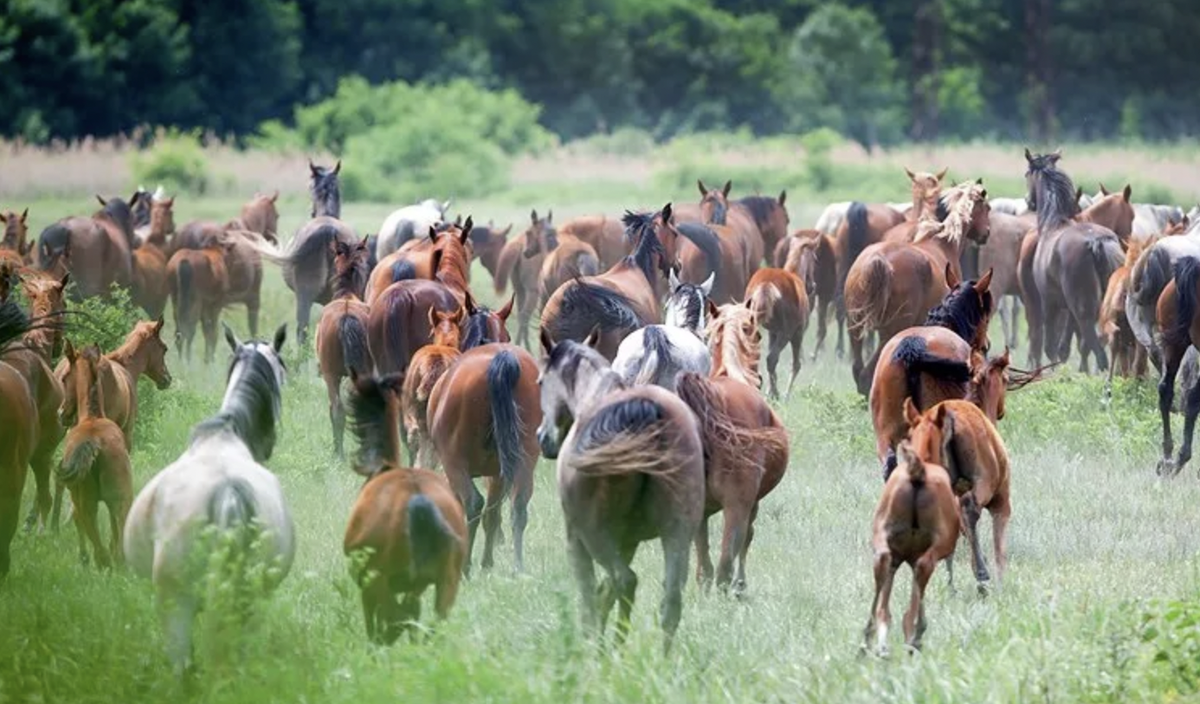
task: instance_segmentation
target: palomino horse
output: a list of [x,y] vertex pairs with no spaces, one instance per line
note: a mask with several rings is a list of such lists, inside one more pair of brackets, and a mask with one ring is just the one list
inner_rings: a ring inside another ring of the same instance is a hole
[[[38,239],[38,267],[44,271],[54,271],[59,265],[59,259],[69,252],[67,264],[81,297],[108,296],[112,283],[128,288],[132,281],[132,264],[131,253],[134,248],[132,216],[129,204],[119,198],[104,199],[97,196],[103,208],[91,217],[68,217],[47,227]],[[135,194],[132,200],[135,204],[139,196]]]
[[397,209],[388,215],[380,226],[376,247],[376,258],[382,259],[398,249],[411,239],[422,237],[430,229],[443,223],[446,213],[450,206],[450,200],[440,202],[434,199],[427,199],[422,202]]
[[584,277],[565,283],[556,290],[542,310],[542,328],[555,340],[583,340],[597,325],[602,331],[598,348],[607,359],[613,359],[623,338],[632,331],[660,321],[657,287],[659,271],[666,273],[675,253],[674,229],[670,225],[672,214],[671,205],[667,204],[660,212],[637,214],[627,211],[624,220],[631,238],[637,242],[634,251],[604,273],[593,277]]
[[908,431],[903,411],[904,398],[912,398],[918,410],[926,410],[942,400],[966,397],[971,376],[970,365],[973,351],[986,351],[988,326],[994,308],[990,289],[991,271],[976,281],[959,282],[948,263],[945,276],[951,288],[940,305],[930,310],[923,326],[905,329],[883,344],[870,388],[869,403],[876,437],[877,455],[882,463],[885,479],[896,466],[895,448]]
[[[1077,220],[1078,208],[1074,185],[1068,176],[1057,168],[1058,153],[1034,156],[1026,149],[1028,198],[1038,217],[1037,233],[1031,273],[1034,292],[1023,286],[1028,310],[1034,308],[1036,295],[1040,326],[1031,320],[1030,329],[1039,328],[1057,333],[1056,339],[1045,339],[1046,350],[1052,361],[1065,359],[1069,351],[1070,331],[1075,330],[1080,335],[1081,370],[1087,372],[1089,352],[1095,354],[1099,369],[1107,369],[1108,360],[1096,330],[1103,289],[1112,273],[1123,261],[1122,245],[1116,234],[1109,228]],[[1031,354],[1036,364],[1040,357],[1040,339],[1031,338]]]
[[783,349],[790,344],[792,353],[792,370],[787,389],[789,397],[801,366],[803,337],[807,326],[809,314],[809,300],[804,282],[796,275],[784,269],[764,268],[756,272],[746,287],[744,298],[750,306],[758,323],[769,333],[767,363],[771,398],[779,399],[776,369]]
[[342,458],[345,424],[345,415],[340,392],[341,380],[353,373],[366,377],[375,369],[369,346],[367,331],[370,308],[361,300],[369,274],[369,251],[365,239],[351,247],[337,240],[333,241],[335,255],[333,263],[334,289],[333,300],[324,307],[316,329],[315,344],[319,372],[326,385],[335,454]]
[[960,528],[959,509],[949,472],[939,464],[923,457],[905,440],[898,449],[900,466],[888,479],[874,515],[872,531],[874,590],[871,612],[864,634],[864,651],[874,648],[879,655],[886,655],[888,630],[890,625],[890,598],[896,572],[901,564],[908,564],[914,572],[911,603],[903,622],[906,646],[919,650],[925,627],[924,592],[938,562],[952,556],[957,542]]
[[837,301],[836,259],[831,238],[815,230],[800,230],[780,243],[785,246],[781,253],[778,249],[775,266],[797,275],[804,284],[810,305],[810,312],[815,312],[817,321],[817,340],[812,356],[814,361],[823,348],[827,331],[829,306]]
[[12,298],[4,298],[0,303],[0,579],[6,578],[11,566],[10,545],[19,523],[20,503],[28,469],[37,441],[39,423],[37,403],[32,389],[20,371],[5,360],[7,350],[27,333],[31,325],[27,316]]
[[[493,343],[479,346],[464,352],[436,383],[430,393],[427,410],[429,436],[458,499],[465,508],[470,527],[470,544],[465,565],[468,570],[477,527],[482,519],[485,535],[485,545],[481,566],[486,570],[493,566],[495,542],[500,528],[500,505],[508,492],[513,492],[511,520],[514,546],[514,561],[517,571],[524,571],[524,532],[528,519],[528,505],[533,489],[533,472],[537,457],[535,429],[542,419],[542,411],[538,404],[537,363],[527,351],[511,344]],[[488,477],[488,494],[486,503],[473,482],[476,477]]]
[[[696,538],[705,509],[705,466],[699,425],[692,411],[673,393],[652,385],[626,389],[604,357],[589,344],[599,341],[593,334],[582,344],[569,340],[556,343],[542,330],[541,342],[546,354],[539,379],[543,417],[537,435],[543,456],[557,461],[558,489],[566,526],[569,553],[581,599],[582,620],[588,631],[601,636],[613,606],[620,602],[617,636],[622,641],[629,630],[638,579],[631,566],[640,542],[660,539],[664,562],[664,593],[661,608],[661,625],[665,633],[664,648],[669,649],[682,616],[682,593],[687,579],[689,545]],[[598,589],[593,565],[597,562],[607,575]]]
[[950,270],[956,279],[961,278],[960,255],[966,239],[982,243],[988,239],[988,207],[985,190],[980,182],[961,184],[948,197],[952,204],[944,222],[924,221],[912,244],[897,242],[883,242],[866,248],[851,268],[845,283],[844,301],[849,323],[852,353],[852,372],[860,392],[866,396],[880,353],[879,349],[865,365],[862,360],[864,340],[868,331],[877,330],[881,341],[888,340],[901,330],[920,324],[927,312],[941,301],[951,287],[943,274]]
[[[731,584],[738,593],[745,589],[745,564],[760,501],[778,485],[786,471],[789,447],[787,434],[782,423],[755,387],[743,380],[742,369],[757,369],[759,362],[758,330],[744,305],[728,304],[721,307],[711,326],[710,346],[714,357],[714,372],[711,379],[691,372],[678,378],[677,394],[699,418],[705,457],[706,491],[705,513],[696,538],[699,581],[705,585],[713,579],[713,567],[709,556],[707,520],[716,511],[724,511],[724,528],[716,574],[717,585],[723,589]],[[734,560],[738,570],[734,576]]]
[[289,573],[295,550],[293,523],[277,478],[260,463],[270,459],[275,443],[285,371],[279,352],[286,338],[286,326],[279,327],[272,343],[238,341],[226,325],[224,334],[233,354],[227,389],[219,413],[193,427],[190,444],[181,457],[153,477],[135,499],[124,529],[125,558],[133,572],[153,582],[168,657],[177,674],[182,675],[191,669],[193,620],[203,601],[208,575],[197,569],[196,554],[216,548],[205,536],[212,528],[227,537],[230,548],[236,551],[231,562],[244,569],[266,565],[265,580],[255,588],[273,590]]
[[701,285],[681,283],[672,268],[669,279],[672,290],[666,306],[665,325],[650,325],[634,331],[622,340],[612,366],[627,386],[654,384],[671,391],[675,390],[677,376],[684,371],[694,371],[707,376],[711,368],[711,355],[704,341],[706,324],[705,320],[707,296],[713,284],[713,275]]
[[340,220],[340,188],[338,178],[341,162],[331,169],[309,164],[311,175],[310,191],[313,199],[312,219],[297,232],[284,252],[261,240],[251,240],[254,248],[265,258],[281,267],[285,283],[296,294],[297,339],[300,344],[306,343],[312,304],[327,304],[332,298],[331,278],[333,254],[332,241],[339,241],[348,246],[356,245],[360,240],[351,226]]
[[[123,564],[122,533],[132,500],[132,475],[128,449],[120,427],[106,417],[100,375],[103,367],[109,364],[96,346],[87,347],[72,360],[71,377],[76,394],[77,422],[66,434],[63,456],[56,473],[57,482],[70,490],[79,540],[80,560],[86,563],[85,536],[91,544],[97,567],[110,568],[112,563]],[[106,505],[110,521],[110,547],[105,549],[97,524],[99,503]]]
[[28,207],[20,214],[10,211],[0,212],[0,224],[3,224],[3,236],[0,240],[0,250],[16,253],[16,262],[23,266],[32,264],[31,256],[33,249],[34,243],[28,240],[28,230],[27,225]]
[[167,235],[174,232],[173,206],[175,198],[163,198],[150,203],[148,230],[145,238],[140,240],[132,253],[132,301],[141,307],[152,319],[161,317],[165,308],[169,292],[167,276]]
[[443,620],[455,602],[467,551],[467,525],[463,510],[444,476],[426,469],[407,469],[400,464],[398,377],[370,378],[352,372],[353,390],[349,397],[353,432],[360,444],[354,470],[367,478],[352,510],[342,546],[348,558],[367,551],[364,561],[355,563],[354,579],[360,585],[367,635],[374,643],[391,644],[420,617],[422,593],[431,585],[435,588],[435,612]]

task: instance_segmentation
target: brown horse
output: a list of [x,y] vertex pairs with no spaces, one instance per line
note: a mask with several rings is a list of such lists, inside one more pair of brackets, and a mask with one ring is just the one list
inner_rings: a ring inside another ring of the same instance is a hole
[[874,647],[879,655],[888,654],[887,639],[890,622],[890,598],[896,572],[901,564],[908,564],[914,573],[910,607],[904,617],[903,624],[906,646],[918,650],[925,630],[924,592],[938,562],[952,556],[958,539],[960,527],[958,504],[948,471],[934,461],[926,460],[906,441],[899,446],[900,467],[888,479],[874,516],[872,529],[873,567],[875,589],[870,616],[864,632],[864,652]]
[[422,593],[431,585],[436,589],[435,610],[440,620],[446,618],[455,601],[467,553],[467,526],[463,511],[444,477],[426,469],[407,469],[400,465],[398,376],[379,379],[361,376],[352,370],[354,388],[349,398],[353,431],[360,445],[354,471],[368,478],[353,507],[343,543],[346,556],[365,553],[363,562],[356,562],[354,577],[361,589],[364,617],[368,637],[376,643],[391,644],[420,617]]
[[[429,227],[428,237],[414,237],[376,263],[372,269],[363,300],[369,305],[373,304],[387,287],[399,281],[416,279],[435,280],[438,263],[435,259],[434,253],[443,249],[444,237],[458,238],[461,243],[469,242],[469,234],[474,231],[469,217],[466,226],[456,223],[447,223]],[[463,281],[469,277],[469,261],[460,262]]]
[[1129,293],[1130,275],[1139,257],[1158,240],[1156,236],[1145,239],[1131,239],[1122,266],[1117,268],[1108,279],[1101,305],[1098,323],[1102,341],[1107,343],[1111,359],[1105,387],[1107,397],[1111,397],[1111,390],[1114,373],[1118,372],[1125,377],[1145,378],[1148,370],[1148,352],[1137,340],[1127,317],[1126,306]]
[[530,322],[538,307],[538,289],[541,267],[545,255],[539,254],[527,259],[524,254],[527,245],[523,237],[509,240],[500,252],[493,278],[496,293],[502,295],[508,287],[511,280],[518,316],[516,342],[528,349],[530,345],[529,338]]
[[[664,592],[660,614],[665,649],[669,649],[682,615],[682,593],[687,579],[689,547],[698,534],[705,509],[705,470],[703,446],[695,414],[674,394],[652,384],[628,388],[594,347],[599,335],[589,335],[584,345],[573,341],[555,342],[542,330],[541,342],[546,355],[539,380],[543,418],[536,434],[544,457],[557,460],[558,490],[566,527],[569,553],[580,595],[583,625],[592,634],[601,635],[613,606],[620,603],[616,637],[622,641],[628,632],[638,579],[631,566],[640,543],[659,538],[664,562]],[[594,563],[607,575],[597,589]]]
[[742,267],[747,277],[757,270],[768,250],[763,235],[753,217],[747,211],[732,208],[728,196],[732,186],[731,181],[727,181],[722,189],[708,189],[699,179],[697,184],[702,197],[699,207],[701,224],[729,227],[729,235],[738,246]]
[[590,245],[599,257],[601,267],[606,269],[614,266],[629,254],[630,248],[625,237],[625,227],[620,219],[602,215],[578,216],[567,221],[559,228],[559,235],[563,237],[571,236]]
[[[719,510],[724,512],[724,529],[716,575],[717,585],[723,589],[732,583],[737,593],[745,589],[745,562],[760,501],[778,485],[786,471],[789,451],[788,437],[783,425],[757,389],[729,372],[741,368],[758,368],[759,359],[757,329],[748,333],[741,325],[714,325],[715,334],[709,341],[714,360],[714,372],[711,379],[690,371],[677,376],[676,393],[699,419],[705,458],[706,494],[705,513],[696,537],[698,580],[702,583],[711,583],[713,572],[708,545],[708,517]],[[723,309],[726,318],[740,316],[740,306],[726,305]],[[733,573],[735,557],[738,563],[736,579]],[[731,343],[726,336],[739,337]]]
[[39,413],[34,393],[21,371],[6,361],[10,347],[18,342],[30,330],[30,321],[15,301],[5,297],[0,302],[0,579],[6,578],[11,566],[10,546],[20,519],[20,505],[26,477],[33,453],[38,441],[39,425]]
[[525,245],[523,256],[527,260],[535,258],[541,262],[537,286],[539,306],[544,306],[552,294],[565,282],[583,276],[596,276],[600,271],[599,256],[590,244],[571,235],[561,237],[549,217],[539,221],[536,210],[532,214],[532,224],[523,234]]
[[674,229],[676,238],[681,237],[678,256],[681,282],[697,284],[714,277],[710,298],[719,303],[739,301],[752,272],[757,266],[749,267],[741,237],[731,227],[715,224],[700,224],[693,222],[679,222],[668,225]]
[[147,235],[132,252],[133,262],[132,296],[133,302],[143,308],[152,319],[161,317],[165,308],[169,292],[167,277],[167,258],[164,252],[167,244],[167,235],[174,231],[173,209],[174,198],[167,198],[151,202],[149,230]]
[[368,279],[370,254],[366,238],[351,248],[337,239],[332,242],[335,252],[333,264],[334,278],[334,299],[324,307],[316,329],[315,346],[319,372],[326,385],[335,454],[342,458],[345,423],[345,415],[340,392],[341,380],[354,373],[363,378],[372,373],[374,366],[370,351],[367,330],[370,309],[361,299]]
[[278,211],[276,206],[280,191],[276,190],[270,195],[258,193],[242,207],[237,223],[237,228],[257,233],[273,244],[278,244]]
[[628,333],[644,326],[661,322],[658,295],[658,273],[668,274],[669,262],[675,259],[675,230],[671,227],[672,207],[669,203],[658,213],[626,213],[624,221],[636,245],[634,251],[604,273],[594,277],[581,277],[563,284],[552,295],[542,310],[542,328],[555,340],[584,340],[597,325],[601,332],[598,349],[609,360],[614,358],[621,341]]
[[787,195],[784,189],[777,198],[758,195],[741,197],[730,204],[731,210],[743,212],[753,220],[758,229],[764,245],[764,252],[770,253],[775,251],[779,242],[787,239],[790,220],[785,204]]
[[[452,487],[467,515],[470,528],[470,541],[464,568],[468,570],[476,532],[481,518],[486,536],[482,566],[486,570],[493,566],[495,542],[500,524],[500,506],[506,494],[512,492],[512,527],[516,570],[524,571],[523,540],[533,488],[533,473],[537,458],[537,441],[534,431],[543,419],[538,394],[538,367],[532,356],[523,349],[510,344],[494,343],[479,346],[464,352],[436,383],[430,393],[427,411],[429,435]],[[488,495],[485,503],[473,481],[477,477],[488,477]]]
[[746,287],[744,298],[750,306],[758,323],[769,333],[768,342],[767,366],[770,383],[770,394],[772,398],[779,398],[776,370],[782,350],[790,344],[792,352],[792,371],[787,390],[789,397],[801,366],[803,337],[807,326],[809,313],[809,301],[804,283],[798,276],[784,269],[766,268],[756,272]]
[[1196,419],[1200,412],[1200,383],[1189,388],[1182,406],[1184,413],[1183,443],[1176,458],[1172,458],[1173,446],[1170,415],[1174,401],[1176,377],[1187,349],[1200,343],[1200,321],[1197,312],[1200,308],[1200,259],[1193,256],[1181,256],[1175,260],[1173,278],[1164,288],[1157,302],[1156,320],[1159,331],[1158,340],[1162,366],[1162,371],[1158,389],[1160,414],[1162,426],[1162,455],[1157,470],[1159,475],[1176,476],[1191,458]]
[[918,409],[923,411],[944,400],[966,397],[971,376],[972,351],[986,351],[988,342],[987,331],[993,309],[993,301],[990,290],[991,271],[977,281],[959,282],[948,262],[945,275],[951,289],[940,304],[931,310],[923,326],[910,328],[895,335],[883,345],[870,387],[869,402],[879,458],[883,465],[885,479],[896,466],[895,449],[908,430],[903,411],[904,398],[911,398]]
[[489,221],[488,225],[477,225],[472,229],[470,237],[473,257],[479,261],[493,278],[497,275],[501,253],[507,243],[507,239],[512,229],[512,223],[502,229],[498,228],[493,222]]
[[[76,392],[77,422],[66,435],[63,456],[55,474],[58,482],[70,490],[78,535],[81,562],[87,563],[85,537],[91,543],[97,566],[108,569],[114,561],[123,565],[123,528],[133,499],[131,466],[127,447],[120,426],[106,418],[100,377],[107,363],[96,346],[90,346],[74,357],[71,366],[72,382]],[[99,506],[102,502],[107,507],[110,521],[110,547],[105,549],[97,523]]]
[[[44,229],[38,241],[38,267],[44,271],[54,271],[60,264],[59,260],[69,251],[70,255],[66,264],[77,286],[78,294],[83,297],[108,296],[112,283],[128,289],[133,279],[131,253],[134,248],[133,221],[130,205],[119,198],[104,199],[97,196],[103,208],[91,217],[70,217],[56,222]],[[131,202],[136,202],[139,195],[135,194]]]
[[169,292],[174,314],[176,345],[181,359],[190,360],[197,324],[201,325],[205,342],[204,362],[209,363],[214,358],[217,342],[217,325],[221,311],[228,299],[230,288],[230,276],[226,264],[226,256],[233,243],[227,241],[223,246],[217,245],[201,249],[178,249],[167,264]]
[[916,237],[919,223],[930,222],[939,222],[945,219],[946,214],[942,200],[942,182],[947,170],[944,169],[936,174],[931,174],[923,172],[915,173],[905,167],[905,171],[911,183],[913,206],[906,215],[904,221],[894,226],[885,232],[881,241],[910,242]]
[[799,277],[804,282],[810,305],[810,312],[815,311],[817,322],[817,341],[812,357],[814,361],[823,348],[827,331],[829,307],[836,302],[837,294],[836,262],[832,238],[815,230],[801,230],[781,242],[787,248],[782,254],[777,249],[776,267],[784,269]]
[[0,212],[0,223],[4,226],[2,239],[0,239],[0,251],[16,253],[15,261],[22,266],[32,265],[32,254],[34,243],[28,240],[28,230],[27,225],[28,207],[19,215],[12,211]]
[[991,269],[994,273],[991,288],[1002,324],[1002,332],[1007,345],[1013,348],[1017,347],[1017,316],[1022,300],[1022,294],[1018,274],[1021,248],[1026,234],[1037,224],[1033,213],[1019,216],[993,211],[989,215],[989,240],[977,248],[976,271],[964,271],[964,275],[977,276],[979,272]]
[[920,324],[929,310],[939,303],[951,287],[943,272],[952,271],[955,280],[961,278],[960,255],[965,239],[985,243],[988,236],[988,206],[985,189],[977,182],[960,185],[948,198],[952,203],[945,222],[925,221],[916,235],[914,243],[884,242],[867,247],[848,273],[845,285],[844,299],[849,323],[852,354],[852,372],[860,392],[867,396],[881,349],[864,365],[862,360],[864,339],[868,330],[878,331],[881,341],[888,340],[901,330]]

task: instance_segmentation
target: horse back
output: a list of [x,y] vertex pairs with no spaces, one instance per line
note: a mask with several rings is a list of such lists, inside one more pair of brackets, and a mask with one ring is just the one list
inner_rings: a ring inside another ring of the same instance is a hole
[[1007,499],[1009,492],[1009,458],[1004,442],[994,425],[975,404],[965,400],[953,399],[942,402],[954,417],[954,431],[951,448],[958,472],[969,472],[974,486],[973,493],[980,507],[987,507],[996,499]]
[[[758,389],[738,380],[728,377],[720,377],[709,380],[719,391],[724,402],[724,410],[740,427],[751,429],[778,429],[784,433],[785,440],[781,449],[769,452],[755,459],[762,470],[762,475],[755,478],[758,484],[756,497],[761,500],[779,484],[787,468],[789,443],[786,439],[786,428]],[[709,472],[709,485],[713,487],[715,475],[734,474],[730,472]]]

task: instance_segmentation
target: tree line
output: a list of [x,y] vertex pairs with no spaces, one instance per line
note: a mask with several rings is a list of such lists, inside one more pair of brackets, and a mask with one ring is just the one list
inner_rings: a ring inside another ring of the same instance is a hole
[[[175,125],[244,138],[269,119],[291,119],[295,105],[315,103],[332,95],[344,77],[358,75],[370,82],[440,83],[465,78],[486,89],[512,89],[541,108],[540,122],[565,139],[632,126],[662,138],[688,131],[747,127],[757,133],[804,132],[828,126],[864,144],[955,138],[1049,139],[1170,138],[1192,134],[1200,101],[1195,68],[1200,60],[1200,16],[1191,0],[851,0],[842,5],[810,0],[0,0],[0,133],[34,142],[123,133],[141,125]],[[445,106],[450,115],[471,105]]]

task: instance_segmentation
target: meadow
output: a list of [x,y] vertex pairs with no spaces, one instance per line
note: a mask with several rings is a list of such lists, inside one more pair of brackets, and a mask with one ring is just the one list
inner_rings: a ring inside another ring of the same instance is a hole
[[[778,408],[792,439],[786,479],[764,502],[748,564],[748,595],[738,601],[688,585],[676,649],[664,657],[656,621],[662,566],[657,546],[644,547],[633,566],[641,578],[631,640],[620,650],[587,640],[578,627],[577,594],[566,557],[552,462],[540,461],[526,538],[526,572],[514,573],[510,543],[503,543],[495,570],[466,581],[450,619],[427,639],[380,648],[366,642],[359,602],[341,547],[345,522],[362,480],[332,456],[325,392],[309,353],[288,340],[289,377],[278,444],[268,467],[281,478],[297,524],[298,553],[289,579],[245,623],[231,624],[210,612],[202,618],[196,656],[203,675],[188,689],[174,679],[165,660],[149,585],[124,572],[102,573],[79,564],[74,529],[17,535],[11,576],[0,588],[0,702],[348,702],[384,700],[475,702],[838,702],[1185,701],[1200,697],[1200,562],[1200,485],[1192,467],[1170,482],[1154,476],[1159,434],[1153,384],[1118,381],[1111,403],[1103,403],[1102,379],[1059,368],[1049,379],[1010,395],[1001,430],[1012,458],[1014,508],[1007,579],[986,598],[975,594],[966,544],[958,550],[955,594],[939,568],[927,596],[929,628],[922,653],[908,656],[899,646],[898,619],[908,600],[908,570],[901,570],[893,598],[893,656],[883,660],[858,654],[872,596],[870,522],[882,483],[866,404],[853,390],[847,364],[834,358],[831,337],[817,362],[806,360],[794,394]],[[553,207],[556,217],[695,199],[695,186],[637,158],[563,152],[516,166],[510,190],[484,200],[456,203],[451,211],[522,228],[530,207]],[[144,383],[133,460],[138,488],[183,451],[191,426],[215,411],[224,389],[226,347],[211,367],[169,358],[175,384],[163,393]],[[175,204],[176,221],[229,218],[252,189],[282,188],[280,232],[289,234],[307,218],[303,159],[262,159],[256,170],[226,166],[235,181],[204,199],[181,193]],[[59,188],[0,181],[4,207],[30,207],[32,233],[61,216],[95,210],[90,191],[130,191],[129,174],[93,166],[63,172]],[[955,181],[975,174],[974,165],[1019,195],[1021,155],[988,148],[992,161],[963,152],[899,154],[869,166],[874,179],[902,161],[950,163]],[[1088,173],[1155,175],[1154,163],[1182,171],[1189,162],[1147,152],[1128,162],[1118,153],[1080,155],[1095,162]],[[262,322],[265,335],[282,321],[294,327],[293,298],[276,269],[267,266]],[[789,191],[792,227],[809,226],[831,193]],[[342,213],[361,233],[373,232],[390,207],[350,202]],[[476,265],[472,283],[485,302],[498,303],[485,270]],[[240,336],[247,333],[242,308],[224,315]],[[837,155],[839,169],[865,168],[854,154]],[[716,156],[696,150],[699,171],[714,167]],[[880,197],[903,197],[904,175],[895,167],[896,190]],[[729,158],[726,168],[749,173],[755,166]],[[1177,185],[1180,197],[1195,197],[1196,184]],[[996,322],[993,349],[1002,349]]]

